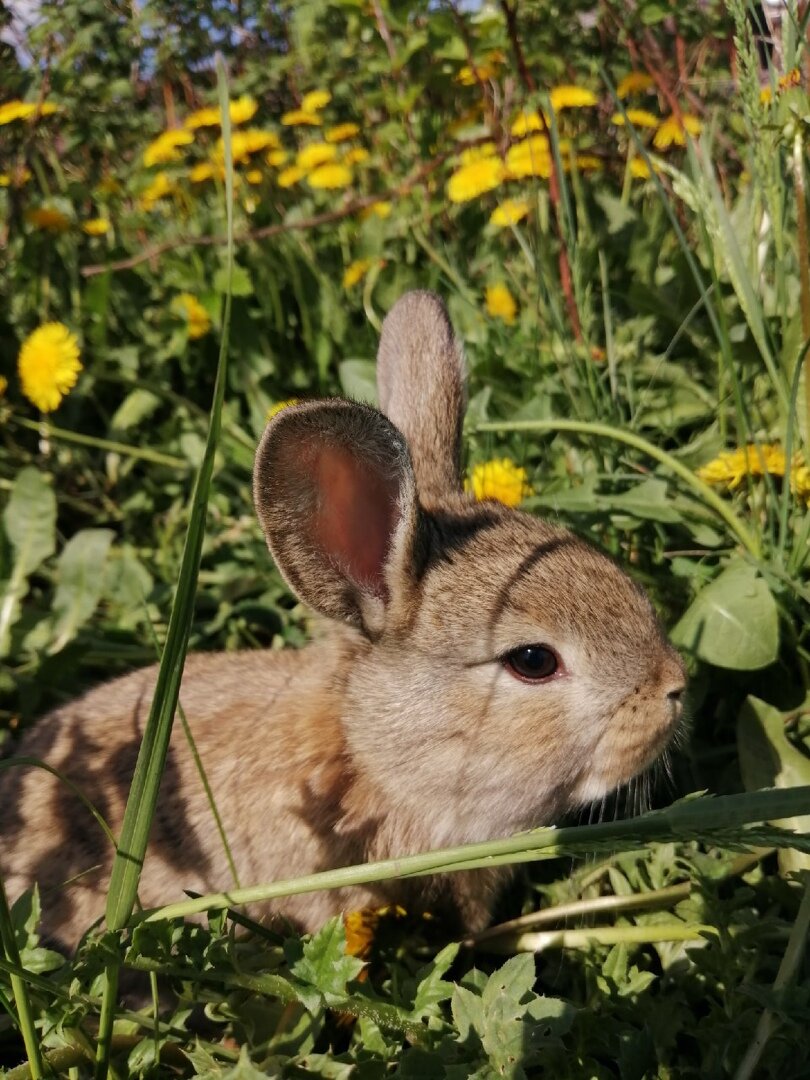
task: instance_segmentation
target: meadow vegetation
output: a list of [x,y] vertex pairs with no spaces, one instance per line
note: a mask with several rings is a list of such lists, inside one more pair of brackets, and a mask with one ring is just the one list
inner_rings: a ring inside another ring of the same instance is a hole
[[[770,824],[810,832],[810,713],[807,708],[810,507],[810,256],[806,195],[810,116],[809,5],[790,0],[774,35],[744,2],[430,3],[425,0],[244,0],[238,5],[159,0],[135,4],[46,0],[16,50],[1,44],[0,157],[0,750],[47,709],[102,679],[187,647],[197,650],[295,646],[306,640],[307,618],[272,567],[250,501],[252,454],[269,414],[291,400],[338,393],[373,402],[375,344],[385,311],[412,286],[441,292],[467,350],[471,380],[465,444],[469,490],[560,519],[620,560],[648,591],[690,668],[689,732],[661,775],[645,778],[560,831],[446,857],[448,867],[471,859],[534,860],[497,910],[500,930],[460,947],[437,921],[414,912],[352,913],[310,939],[280,939],[218,901],[196,901],[207,922],[183,924],[195,901],[125,931],[132,905],[120,891],[112,930],[93,932],[69,962],[38,941],[36,894],[7,910],[0,887],[0,1059],[15,1079],[31,1075],[422,1077],[800,1077],[808,1075],[810,843]],[[114,1008],[121,963],[173,988],[169,1011]],[[207,1023],[193,1035],[186,1021],[202,1003]]]

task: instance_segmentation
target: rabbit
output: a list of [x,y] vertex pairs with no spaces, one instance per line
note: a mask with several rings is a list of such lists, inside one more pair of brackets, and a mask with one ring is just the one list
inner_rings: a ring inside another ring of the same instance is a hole
[[[564,528],[494,501],[477,501],[463,491],[460,463],[465,391],[464,358],[441,299],[427,290],[401,296],[383,323],[378,358],[379,409],[338,398],[289,405],[269,421],[256,453],[254,504],[272,556],[294,594],[323,618],[313,640],[301,649],[189,655],[180,694],[243,884],[254,884],[510,834],[545,824],[629,781],[659,755],[679,725],[686,679],[681,659],[666,640],[647,595],[609,558]],[[0,867],[12,897],[38,881],[42,890],[43,926],[50,941],[69,949],[104,911],[112,845],[72,790],[42,769],[25,766],[0,772]],[[155,666],[104,684],[47,716],[23,737],[17,753],[41,759],[70,777],[117,833],[157,675]],[[179,724],[175,726],[138,896],[146,908],[182,899],[184,889],[206,894],[234,884],[206,795]],[[312,932],[333,914],[396,901],[411,910],[447,910],[467,932],[486,926],[495,894],[509,871],[490,869],[303,894],[258,907],[250,913]]]

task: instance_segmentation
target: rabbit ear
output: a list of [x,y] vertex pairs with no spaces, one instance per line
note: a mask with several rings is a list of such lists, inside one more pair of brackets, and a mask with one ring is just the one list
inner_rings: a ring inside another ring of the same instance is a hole
[[394,306],[383,323],[377,359],[377,374],[380,408],[404,435],[411,452],[420,502],[428,506],[444,496],[461,491],[460,458],[462,425],[465,405],[465,367],[462,347],[455,336],[444,304],[438,296],[425,290],[406,293]]
[[254,471],[254,503],[270,549],[279,568],[296,594],[316,611],[374,632],[381,629],[391,596],[409,580],[419,516],[413,472],[405,440],[386,418],[370,407],[335,399],[288,407],[271,420],[258,447]]

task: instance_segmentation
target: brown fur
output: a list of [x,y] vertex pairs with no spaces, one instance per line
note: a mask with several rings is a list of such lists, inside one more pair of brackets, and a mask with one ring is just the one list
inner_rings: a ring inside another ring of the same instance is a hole
[[[647,598],[613,562],[563,529],[494,503],[474,503],[460,492],[458,456],[463,395],[463,361],[442,303],[430,293],[403,296],[384,324],[380,357],[381,397],[390,419],[365,406],[334,400],[287,408],[270,422],[256,456],[255,501],[273,556],[297,595],[331,620],[324,635],[302,650],[189,656],[180,697],[199,749],[244,885],[360,862],[499,836],[540,824],[629,780],[662,750],[678,721],[684,675],[680,659],[665,641]],[[24,766],[0,773],[0,863],[12,896],[39,880],[48,933],[70,945],[102,913],[112,851],[99,827],[69,789],[40,769]],[[151,668],[102,686],[48,717],[25,737],[20,750],[69,774],[117,832],[157,672]],[[233,884],[224,851],[181,729],[176,725],[139,896],[147,908],[182,898],[182,890],[219,891]],[[501,872],[470,873],[292,897],[261,910],[312,930],[332,913],[394,898],[414,906],[450,903],[468,928],[485,924]],[[538,685],[521,682],[506,670],[504,654],[533,642],[553,647],[562,661],[560,675]]]

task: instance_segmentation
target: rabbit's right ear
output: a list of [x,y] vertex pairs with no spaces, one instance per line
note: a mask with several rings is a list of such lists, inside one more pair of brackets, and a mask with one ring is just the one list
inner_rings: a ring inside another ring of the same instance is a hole
[[286,407],[270,421],[258,448],[254,470],[254,501],[269,547],[279,569],[297,595],[318,612],[362,628],[372,634],[381,630],[392,596],[400,599],[410,584],[420,517],[410,456],[403,437],[381,413],[367,406],[336,399]]

